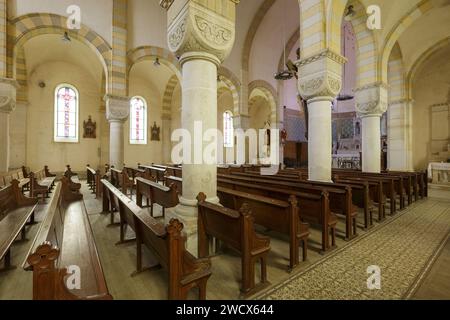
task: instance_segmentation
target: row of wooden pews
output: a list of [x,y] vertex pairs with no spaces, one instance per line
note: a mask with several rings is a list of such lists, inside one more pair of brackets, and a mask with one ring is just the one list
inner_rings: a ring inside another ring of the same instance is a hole
[[17,170],[16,170],[5,173],[0,173],[0,189],[1,189],[10,185],[13,180],[15,180],[19,181],[19,188],[22,190],[29,190],[29,185],[30,181],[27,175],[24,175],[24,171],[21,169]]
[[[211,274],[211,263],[209,259],[198,259],[191,255],[186,249],[186,238],[183,232],[183,225],[177,219],[172,219],[167,226],[154,219],[147,209],[143,209],[134,202],[107,180],[102,180],[103,188],[104,206],[104,210],[118,211],[120,215],[120,243],[131,241],[136,241],[137,258],[136,265],[136,271],[133,275],[149,269],[154,269],[162,266],[168,272],[168,299],[175,300],[187,299],[190,291],[195,288],[198,288],[198,298],[202,300],[206,299],[206,290],[207,282]],[[147,247],[158,261],[160,265],[143,268],[142,263],[142,246]],[[124,226],[128,226],[136,233],[136,239],[125,239],[124,232]],[[141,178],[137,178],[138,183],[143,183],[151,187],[154,187],[155,182]],[[163,194],[147,193],[158,204],[160,195],[164,198]]]
[[102,177],[101,174],[100,170],[95,170],[88,164],[86,168],[86,177],[88,186],[92,193],[96,195],[96,198],[99,198],[101,195],[101,190],[102,190],[100,181]]
[[[109,292],[104,275],[83,197],[79,190],[80,185],[77,176],[68,177],[64,176],[56,185],[54,193],[48,205],[47,210],[23,266],[25,270],[33,272],[33,300],[111,300],[112,296]],[[78,277],[78,288],[76,280],[70,280],[70,277]]]

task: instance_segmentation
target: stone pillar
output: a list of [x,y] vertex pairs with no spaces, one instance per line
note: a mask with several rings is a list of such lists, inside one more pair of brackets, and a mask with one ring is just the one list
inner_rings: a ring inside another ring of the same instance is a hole
[[296,63],[299,69],[299,78],[298,85],[300,94],[308,103],[309,138],[308,145],[309,152],[308,156],[309,170],[309,177],[310,181],[332,182],[332,156],[331,103],[341,90],[342,82],[341,78],[342,66],[346,60],[341,55],[330,50],[326,49],[311,57],[305,58],[300,60]]
[[16,106],[16,92],[17,86],[16,81],[11,79],[1,78],[0,81],[0,143],[0,172],[7,172],[10,167],[10,115],[14,110]]
[[[200,0],[187,0],[183,7],[172,5],[168,11],[168,35],[169,49],[179,57],[182,68],[182,127],[191,133],[191,158],[189,163],[183,163],[183,195],[180,199],[180,205],[166,215],[167,221],[176,216],[183,224],[188,240],[187,245],[190,252],[197,254],[197,195],[201,192],[205,193],[209,202],[218,203],[217,191],[217,164],[203,164],[203,154],[201,146],[205,147],[209,144],[201,141],[204,132],[209,129],[217,129],[217,83],[218,67],[230,53],[235,39],[235,12],[236,0],[218,0],[206,3]],[[194,130],[197,121],[202,127]]]
[[356,107],[358,115],[362,120],[362,172],[381,173],[381,117],[387,110],[387,86],[384,84],[376,83],[355,90]]
[[17,101],[15,111],[11,114],[10,119],[10,168],[21,168],[21,166],[25,165],[27,161],[26,153],[27,145],[27,115],[29,103],[25,101]]
[[170,115],[169,116],[163,115],[162,124],[162,161],[165,163],[170,163],[171,161],[171,131],[172,121]]
[[124,159],[124,123],[128,118],[130,109],[129,98],[108,95],[105,96],[106,108],[106,117],[110,125],[110,155],[109,164],[113,166],[118,169],[121,169],[123,167]]
[[388,169],[394,171],[408,171],[413,170],[412,161],[412,135],[411,131],[412,127],[412,100],[402,99],[403,100],[393,101],[389,103],[388,122]]

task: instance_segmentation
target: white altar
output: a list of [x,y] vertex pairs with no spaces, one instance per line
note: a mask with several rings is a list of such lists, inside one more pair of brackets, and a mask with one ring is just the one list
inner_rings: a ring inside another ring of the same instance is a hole
[[439,163],[435,162],[437,163],[430,163],[428,167],[428,178],[432,180],[432,183],[437,184],[450,184],[449,176],[450,174],[450,163]]

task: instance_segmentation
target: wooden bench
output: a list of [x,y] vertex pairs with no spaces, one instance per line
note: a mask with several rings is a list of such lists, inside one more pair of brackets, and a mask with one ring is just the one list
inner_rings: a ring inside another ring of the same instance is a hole
[[167,270],[169,279],[168,298],[171,300],[176,300],[187,299],[188,292],[196,286],[199,290],[199,299],[203,300],[206,299],[206,288],[207,282],[211,274],[211,264],[209,259],[197,259],[190,254],[186,249],[186,238],[183,232],[183,226],[178,220],[172,219],[167,227],[157,221],[149,215],[147,211],[140,208],[116,188],[109,184],[114,198],[119,208],[121,219],[126,219],[128,225],[132,227],[136,234],[137,262],[136,274],[145,270],[142,266],[142,245],[145,245],[154,255],[158,260],[161,266]]
[[64,176],[70,179],[71,177],[76,176],[77,176],[77,173],[72,172],[71,166],[70,165],[66,165],[66,170],[64,174]]
[[[23,265],[24,269],[33,272],[33,300],[111,300],[112,298],[108,290],[87,212],[82,195],[74,196],[74,192],[70,190],[69,179],[64,177],[61,183],[57,184],[53,197],[48,207],[47,212]],[[67,284],[68,268],[75,266],[80,271],[81,285],[79,289],[68,289]]]
[[136,178],[136,202],[140,208],[144,206],[142,204],[144,195],[150,203],[151,216],[154,217],[153,212],[154,204],[159,204],[162,208],[163,217],[165,217],[165,209],[169,208],[173,208],[179,204],[178,192],[177,185],[173,184],[168,187],[166,187],[155,182],[142,178]]
[[102,195],[102,213],[110,214],[110,222],[109,226],[121,225],[119,224],[121,223],[116,223],[115,220],[115,213],[119,213],[119,208],[114,200],[114,195],[113,190],[116,189],[108,180],[104,179],[101,180],[101,185],[103,186]]
[[[272,186],[268,186],[231,179],[227,179],[223,177],[218,177],[218,186],[244,192],[253,195],[260,195],[270,199],[274,199],[283,201],[289,203],[296,201],[301,221],[307,221],[320,226],[322,236],[321,245],[322,254],[335,247],[335,232],[337,221],[337,216],[329,209],[329,195],[327,191],[322,191],[320,195],[313,194],[277,188]],[[330,243],[330,237],[331,235],[331,246]]]
[[29,180],[28,176],[25,176],[22,170],[15,170],[5,173],[0,173],[0,189],[4,187],[6,187],[10,185],[12,181],[16,179],[17,180],[19,181],[19,188],[23,191],[29,190],[29,184],[30,180]]
[[140,165],[139,168],[146,170],[149,176],[150,176],[158,182],[164,182],[166,173],[166,169],[157,167],[144,165]]
[[26,240],[26,225],[33,224],[34,222],[34,215],[38,200],[33,198],[28,198],[23,195],[18,180],[13,180],[10,185],[0,190],[0,260],[4,258],[4,267],[0,271],[6,271],[16,268],[11,265],[11,247],[20,233],[22,236],[22,240]]
[[87,165],[86,169],[87,177],[87,183],[89,188],[96,196],[98,199],[101,195],[101,184],[100,186],[101,175],[100,170],[97,170],[97,171],[90,167],[90,165]]
[[[241,255],[241,269],[242,279],[241,292],[245,295],[250,295],[261,289],[269,284],[267,280],[267,268],[266,266],[267,256],[270,250],[270,238],[255,233],[254,224],[254,218],[249,205],[245,204],[237,211],[206,202],[206,194],[200,193],[197,197],[199,210],[198,223],[198,254],[200,258],[209,257],[209,237],[213,237],[223,242]],[[261,269],[261,282],[259,286],[255,286],[255,263],[260,261]]]
[[122,170],[123,171],[113,168],[113,166],[110,170],[111,176],[110,175],[111,182],[116,188],[120,188],[124,194],[128,195],[128,190],[130,190],[130,194],[132,195],[134,190],[136,186],[135,181],[132,177],[129,176],[126,169]]
[[338,214],[344,217],[346,226],[345,233],[345,239],[350,240],[357,236],[356,220],[357,216],[357,209],[352,202],[352,190],[350,186],[344,185],[306,181],[302,181],[298,178],[274,176],[262,176],[256,172],[248,173],[236,172],[225,178],[235,177],[240,180],[251,183],[256,181],[260,183],[289,190],[293,189],[300,192],[311,193],[320,195],[323,190],[329,192],[330,209],[333,213]]
[[170,176],[166,176],[165,184],[168,188],[169,187],[173,184],[176,185],[179,195],[182,195],[182,178],[180,177]]
[[55,177],[46,177],[45,170],[40,170],[35,173],[31,172],[29,173],[30,185],[30,195],[33,197],[37,197],[40,195],[42,195],[43,202],[48,197],[55,185]]

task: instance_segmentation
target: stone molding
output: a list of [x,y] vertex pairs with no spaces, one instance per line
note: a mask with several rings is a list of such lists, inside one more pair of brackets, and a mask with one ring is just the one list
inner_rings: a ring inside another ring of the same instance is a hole
[[235,21],[229,20],[218,14],[191,1],[182,9],[170,25],[168,29],[168,41],[169,49],[179,57],[181,57],[181,63],[183,63],[183,57],[188,53],[207,53],[216,57],[220,64],[227,58],[231,51],[235,40]]
[[298,89],[302,98],[309,101],[314,100],[316,101],[323,100],[333,101],[342,89],[342,65],[347,61],[343,56],[328,49],[326,49],[313,56],[299,60],[296,63],[299,69]]
[[115,96],[111,95],[107,95],[103,98],[106,103],[106,117],[109,122],[124,122],[128,119],[130,111],[130,97]]
[[361,87],[354,90],[355,94],[356,108],[359,118],[370,117],[380,117],[387,111],[388,105],[388,95],[387,91],[388,87],[385,83],[376,83]]

